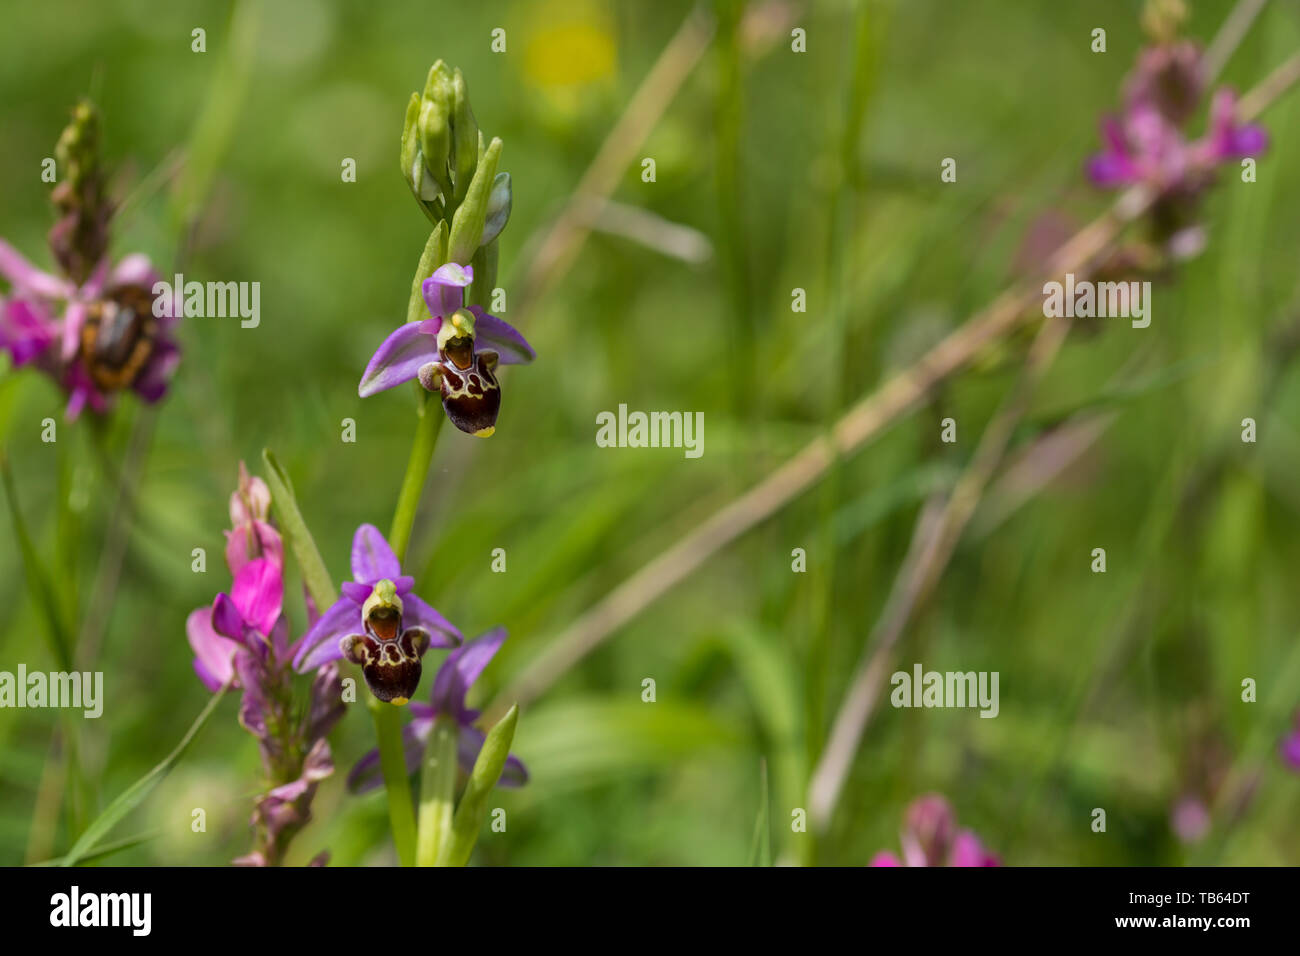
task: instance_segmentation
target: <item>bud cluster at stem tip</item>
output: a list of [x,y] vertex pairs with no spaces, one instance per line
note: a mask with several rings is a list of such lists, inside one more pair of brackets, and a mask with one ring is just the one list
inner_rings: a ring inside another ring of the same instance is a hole
[[[469,201],[478,207],[468,211],[470,220],[483,222],[473,243],[465,250],[466,264],[475,251],[495,238],[509,212],[509,175],[495,173],[500,147],[500,140],[487,141],[479,128],[472,109],[464,76],[459,69],[452,69],[440,59],[431,66],[422,93],[412,93],[406,112],[401,142],[400,161],[402,173],[417,200],[434,224],[444,220],[454,227],[457,211]],[[486,228],[493,220],[500,220],[495,231]],[[490,166],[482,177],[477,176],[481,166]]]

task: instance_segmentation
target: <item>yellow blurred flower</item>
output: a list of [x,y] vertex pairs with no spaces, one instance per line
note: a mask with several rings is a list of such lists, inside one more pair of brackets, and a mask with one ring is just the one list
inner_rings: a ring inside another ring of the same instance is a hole
[[543,93],[557,107],[565,111],[573,110],[587,88],[604,85],[616,75],[617,47],[614,24],[608,5],[597,0],[533,0],[518,7],[521,22],[522,44],[522,68],[529,85]]

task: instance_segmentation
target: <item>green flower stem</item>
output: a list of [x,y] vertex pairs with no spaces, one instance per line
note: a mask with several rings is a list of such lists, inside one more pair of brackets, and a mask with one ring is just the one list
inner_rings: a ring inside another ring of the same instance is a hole
[[367,692],[367,705],[372,715],[376,730],[381,767],[387,795],[390,824],[400,864],[409,867],[415,863],[416,823],[413,800],[408,780],[402,735],[402,708],[380,701]]
[[404,561],[420,499],[445,415],[437,404],[430,407],[429,393],[417,384],[417,425],[406,472],[401,488],[388,540],[399,561]]
[[[408,867],[416,862],[417,840],[416,816],[406,768],[400,709],[370,696],[367,702],[375,723],[378,740],[381,767],[388,797],[390,823],[401,864]],[[417,385],[417,426],[389,537],[389,541],[399,561],[404,561],[420,499],[444,416],[436,405],[430,408],[428,393]]]
[[417,866],[444,865],[452,834],[455,791],[458,766],[458,728],[454,720],[441,716],[436,719],[427,744],[422,770],[417,853]]

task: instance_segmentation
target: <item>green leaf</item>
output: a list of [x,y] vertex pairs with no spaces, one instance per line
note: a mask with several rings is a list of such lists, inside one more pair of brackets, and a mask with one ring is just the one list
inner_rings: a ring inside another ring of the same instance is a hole
[[29,592],[40,613],[47,639],[61,669],[68,672],[72,669],[71,647],[67,628],[63,622],[55,590],[37,555],[20,509],[7,455],[0,453],[0,470],[11,519],[22,560]]
[[319,551],[298,507],[288,476],[269,449],[264,449],[263,458],[267,471],[266,479],[272,493],[284,537],[288,540],[297,559],[307,588],[320,613],[324,613],[339,597]]
[[559,794],[641,774],[656,774],[694,759],[713,760],[720,754],[747,744],[749,737],[738,723],[722,721],[703,706],[661,700],[649,707],[634,696],[631,702],[616,698],[583,696],[543,704],[530,711],[529,719],[521,732],[520,753],[526,756],[530,771],[528,790],[533,799],[552,799]]
[[760,803],[751,848],[749,865],[766,867],[771,866],[770,810],[770,799],[766,760],[760,760]]
[[407,322],[417,321],[429,318],[428,308],[424,299],[422,289],[423,283],[440,266],[446,262],[447,228],[445,221],[440,221],[432,231],[421,255],[413,278],[407,313]]
[[493,185],[502,147],[502,141],[498,138],[493,138],[484,157],[483,162],[479,164],[464,200],[453,216],[447,257],[449,261],[463,265],[470,264],[472,259],[482,240]]
[[243,0],[234,5],[226,38],[220,44],[215,67],[204,106],[199,110],[189,139],[185,161],[177,178],[170,204],[170,215],[173,226],[178,232],[189,226],[199,215],[234,138],[240,113],[249,85],[258,46],[262,5],[261,0]]
[[458,771],[458,727],[453,719],[441,715],[436,719],[428,740],[422,766],[422,772],[416,861],[419,866],[434,866],[449,854],[453,829],[453,812]]
[[[78,862],[82,864],[91,862],[105,858],[111,855],[144,844],[162,834],[161,829],[104,844],[91,850],[82,856]],[[38,867],[65,866],[66,857],[57,857],[52,859],[29,864]]]
[[456,811],[451,841],[447,846],[441,862],[454,866],[464,866],[468,861],[488,811],[487,802],[502,773],[512,745],[518,718],[518,706],[516,703],[488,733]]
[[215,711],[230,685],[226,683],[209,701],[173,751],[145,775],[133,784],[108,806],[86,829],[62,861],[62,866],[72,866],[89,856],[93,850],[124,817],[141,803],[164,778],[185,753],[199,732]]

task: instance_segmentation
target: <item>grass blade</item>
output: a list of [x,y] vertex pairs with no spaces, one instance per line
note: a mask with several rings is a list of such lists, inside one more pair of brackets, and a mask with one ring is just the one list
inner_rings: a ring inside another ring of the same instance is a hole
[[95,848],[122,819],[145,799],[179,761],[213,713],[229,688],[229,683],[214,694],[173,751],[158,764],[114,800],[86,829],[67,854],[63,857],[61,866],[73,866],[95,852]]
[[71,650],[67,630],[59,611],[59,603],[49,577],[40,562],[20,509],[6,454],[0,453],[0,471],[12,524],[24,567],[25,575],[30,593],[40,612],[47,637],[56,660],[63,671],[72,671]]
[[770,806],[768,778],[766,759],[761,759],[760,764],[760,785],[761,789],[759,809],[751,846],[749,866],[771,867]]
[[298,507],[289,477],[270,450],[264,449],[263,458],[267,471],[266,479],[271,491],[280,521],[281,530],[288,541],[297,559],[307,588],[321,614],[336,602],[338,594],[319,551]]

